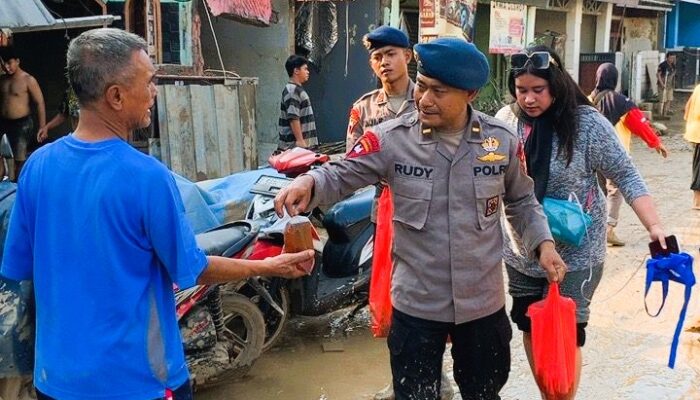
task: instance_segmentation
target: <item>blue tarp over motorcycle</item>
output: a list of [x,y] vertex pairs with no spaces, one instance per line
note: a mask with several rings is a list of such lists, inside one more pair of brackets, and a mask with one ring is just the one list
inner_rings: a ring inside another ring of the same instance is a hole
[[228,222],[244,218],[246,209],[254,197],[249,191],[261,175],[282,176],[274,168],[263,168],[257,170],[240,172],[221,178],[194,183],[176,174],[173,174],[184,204],[187,218],[195,233],[200,233]]

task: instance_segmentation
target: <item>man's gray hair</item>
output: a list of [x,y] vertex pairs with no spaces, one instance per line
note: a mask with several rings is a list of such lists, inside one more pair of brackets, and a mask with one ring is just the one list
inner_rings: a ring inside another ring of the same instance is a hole
[[107,87],[113,84],[122,82],[127,79],[133,53],[140,50],[147,51],[147,44],[142,38],[132,33],[113,28],[101,28],[84,32],[71,41],[67,53],[67,73],[69,81],[81,105],[92,103],[102,97]]

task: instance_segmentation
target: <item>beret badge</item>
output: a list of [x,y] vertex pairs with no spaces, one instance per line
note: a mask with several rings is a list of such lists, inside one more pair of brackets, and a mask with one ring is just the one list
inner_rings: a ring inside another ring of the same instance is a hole
[[362,42],[365,48],[368,50],[371,48],[372,44],[370,40],[368,39],[368,35],[364,35],[362,39]]

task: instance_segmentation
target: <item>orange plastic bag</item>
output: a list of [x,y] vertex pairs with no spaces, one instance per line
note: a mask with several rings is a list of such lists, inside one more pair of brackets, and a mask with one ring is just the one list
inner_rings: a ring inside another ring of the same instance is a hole
[[556,399],[569,393],[572,389],[575,376],[576,336],[576,318],[575,313],[576,305],[572,299],[560,295],[558,283],[551,283],[547,297],[529,306],[527,314],[531,320],[531,327],[532,351],[535,367],[535,377],[541,391],[545,394],[547,399]]
[[390,293],[392,272],[393,211],[392,195],[389,187],[385,187],[379,197],[378,204],[371,277],[369,295],[369,306],[371,317],[371,329],[374,337],[387,337],[391,322],[392,306]]

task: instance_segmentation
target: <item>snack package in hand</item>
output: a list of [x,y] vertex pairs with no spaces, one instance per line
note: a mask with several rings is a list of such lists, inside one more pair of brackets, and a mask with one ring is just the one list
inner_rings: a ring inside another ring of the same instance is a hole
[[[303,216],[295,216],[290,219],[284,230],[284,253],[295,253],[311,249],[314,249],[313,244],[313,231],[314,229],[309,219]],[[310,274],[314,266],[313,258],[312,260],[301,265],[301,266],[307,274]]]

